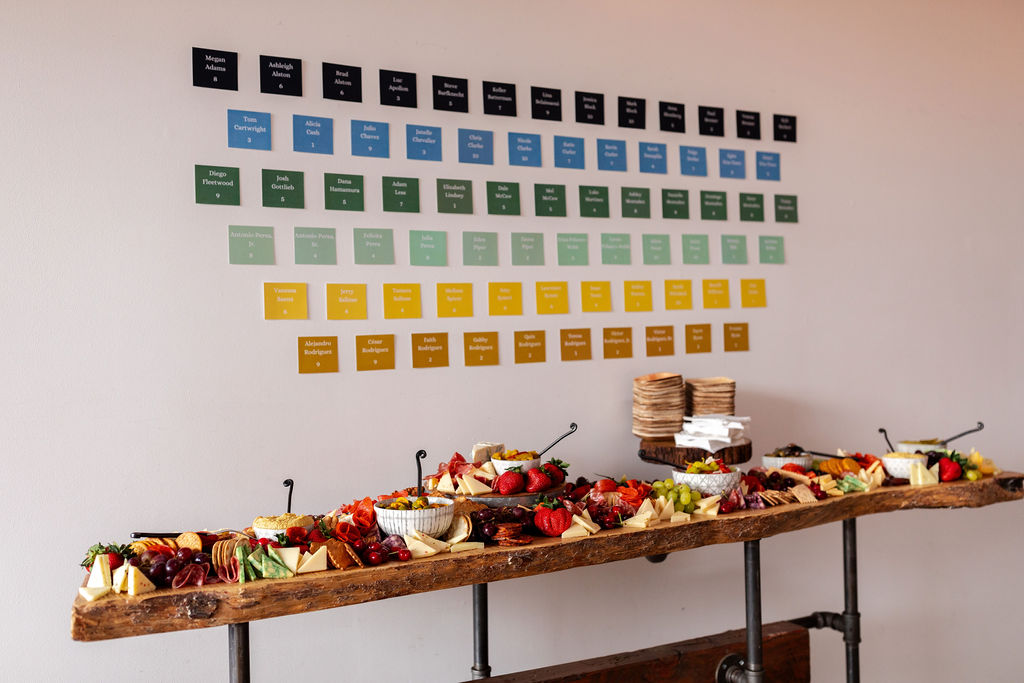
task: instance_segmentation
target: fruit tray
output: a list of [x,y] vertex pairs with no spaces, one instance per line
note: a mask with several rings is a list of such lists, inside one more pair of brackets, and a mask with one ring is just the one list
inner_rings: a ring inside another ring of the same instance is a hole
[[[704,459],[709,455],[708,451],[698,448],[682,448],[676,446],[674,438],[661,438],[657,439],[641,439],[638,455],[645,462],[657,464],[666,464],[677,467],[684,468],[691,462]],[[714,457],[722,459],[725,464],[732,465],[744,463],[750,460],[752,456],[752,445],[749,439],[745,443],[724,448],[714,453]]]

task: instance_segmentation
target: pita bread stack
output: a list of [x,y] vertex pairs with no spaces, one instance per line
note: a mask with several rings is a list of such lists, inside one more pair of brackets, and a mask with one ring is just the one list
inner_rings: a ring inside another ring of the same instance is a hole
[[692,378],[686,381],[686,415],[690,416],[711,415],[735,415],[735,380],[725,377],[711,377],[709,378]]
[[686,404],[683,377],[676,373],[661,372],[635,378],[633,384],[633,434],[639,437],[646,438],[671,437],[681,430]]

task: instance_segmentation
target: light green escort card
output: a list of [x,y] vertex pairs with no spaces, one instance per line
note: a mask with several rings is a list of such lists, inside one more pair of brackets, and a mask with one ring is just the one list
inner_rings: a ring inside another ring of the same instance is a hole
[[639,188],[623,187],[621,190],[622,216],[625,218],[650,218],[650,188]]
[[214,166],[195,165],[195,191],[196,203],[240,206],[240,191],[239,168]]
[[304,208],[304,172],[266,169],[262,169],[262,195],[264,207],[298,208]]
[[511,257],[512,265],[519,266],[544,265],[543,233],[511,233]]
[[644,265],[671,265],[671,255],[670,236],[657,234],[644,234],[642,237],[643,261]]
[[565,185],[548,184],[535,184],[535,216],[541,216],[564,217],[567,215],[566,210],[566,189]]
[[519,183],[509,182],[489,182],[487,184],[487,201],[488,213],[494,215],[521,215],[520,194],[520,188]]
[[470,180],[437,179],[437,212],[442,213],[473,214],[473,205],[472,184]]
[[775,222],[798,223],[797,195],[775,195]]
[[382,181],[382,205],[384,211],[393,212],[405,212],[416,213],[420,212],[419,187],[419,180],[416,178],[383,176]]
[[487,232],[463,232],[463,265],[470,266],[498,266],[498,254],[497,233]]
[[233,225],[228,227],[229,237],[229,264],[271,265],[275,264],[273,227],[241,226]]
[[443,231],[431,231],[409,230],[410,263],[414,266],[447,266],[447,233]]
[[760,263],[765,264],[785,264],[784,243],[784,238],[781,236],[762,236],[759,237],[759,245]]
[[662,216],[666,219],[689,219],[689,195],[688,190],[666,189],[662,189]]
[[588,235],[584,233],[567,234],[559,233],[557,237],[558,265],[563,266],[584,266],[588,265]]
[[740,193],[739,197],[740,205],[740,221],[747,221],[764,222],[764,196],[760,194]]
[[354,262],[359,265],[378,264],[393,265],[395,261],[394,250],[393,231],[389,229],[353,229],[354,249]]
[[709,240],[708,235],[693,234],[687,235],[687,234],[682,235],[683,265],[705,265],[710,263],[709,250]]
[[701,203],[701,220],[727,220],[726,192],[714,191],[700,191]]
[[308,264],[337,265],[336,239],[336,232],[334,228],[295,227],[294,232],[295,264]]
[[722,235],[721,239],[722,253],[722,260],[723,264],[747,264],[748,261],[745,235]]
[[324,184],[325,209],[333,210],[364,211],[364,179],[362,175],[324,173]]
[[580,215],[584,217],[591,217],[606,218],[610,217],[610,211],[609,188],[600,186],[590,186],[580,185],[579,190]]
[[602,265],[630,265],[631,261],[631,255],[630,234],[616,234],[602,233],[601,239]]

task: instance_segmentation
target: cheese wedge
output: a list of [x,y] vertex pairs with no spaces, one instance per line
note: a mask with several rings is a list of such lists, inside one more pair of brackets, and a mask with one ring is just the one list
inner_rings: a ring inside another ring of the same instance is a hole
[[327,553],[326,546],[321,546],[312,554],[307,551],[302,557],[299,562],[296,570],[296,574],[301,574],[327,570]]
[[600,526],[595,523],[591,520],[580,515],[573,515],[572,519],[574,524],[583,528],[591,534],[597,533],[600,529]]
[[481,468],[475,468],[469,472],[469,476],[472,477],[482,478],[487,481],[491,481],[496,478],[496,473],[489,472]]
[[454,553],[485,548],[485,544],[482,542],[476,541],[478,542],[464,542],[454,543],[450,548],[450,552]]
[[86,600],[90,602],[94,601],[106,595],[111,591],[110,587],[106,586],[92,587],[87,586],[78,588],[80,595]]
[[247,557],[247,562],[255,571],[258,576],[261,573],[263,564],[263,558],[266,556],[261,546],[257,546]]
[[448,549],[449,544],[443,540],[437,539],[425,534],[418,530],[414,529],[411,534],[415,539],[424,544],[435,549],[436,551],[440,552]]
[[94,559],[87,584],[88,588],[99,588],[103,587],[110,588],[112,584],[111,572],[108,558],[106,554],[98,554]]
[[480,470],[486,472],[491,475],[497,476],[496,469],[492,461],[489,460],[480,467]]
[[437,554],[438,550],[421,542],[411,535],[405,535],[404,538],[406,545],[411,554],[412,558],[417,558],[428,557]]
[[114,592],[119,594],[127,590],[127,583],[128,569],[130,565],[126,563],[121,565],[113,574],[112,579],[112,589]]
[[716,502],[715,504],[707,508],[700,510],[695,511],[694,516],[698,518],[705,517],[713,517],[717,516],[719,511],[720,505]]
[[271,553],[264,555],[262,559],[262,566],[261,571],[263,578],[267,579],[288,578],[295,576],[293,572],[285,566],[277,561],[273,557],[273,551],[277,549],[271,549]]
[[297,571],[301,550],[297,547],[284,547],[280,548],[270,548],[273,559],[288,568],[293,573]]
[[477,496],[492,492],[491,487],[472,476],[467,476],[469,475],[460,478],[461,484],[467,494],[470,495]]
[[504,444],[489,442],[479,442],[473,446],[472,453],[472,462],[477,463],[484,461],[488,461],[492,455],[503,452],[505,448]]
[[452,494],[457,493],[451,477],[449,473],[445,472],[442,476],[437,485],[436,490],[441,493],[448,493]]
[[721,499],[721,494],[700,499],[696,506],[696,511],[702,512],[718,504]]
[[590,532],[582,526],[574,523],[561,534],[561,538],[565,539],[586,537],[590,535]]
[[658,518],[662,521],[670,521],[672,517],[676,512],[674,502],[666,499],[666,503],[661,511]]
[[932,467],[927,470],[933,477],[935,483],[938,483],[940,479],[940,469],[937,461]]
[[128,571],[127,584],[127,591],[129,596],[136,596],[156,590],[156,586],[136,567],[130,566]]
[[469,536],[472,530],[472,524],[469,515],[461,514],[454,517],[452,524],[446,537],[445,541],[451,544],[459,543],[465,541]]
[[589,522],[593,523],[592,517],[587,509],[584,509],[581,515],[581,517],[588,521]]
[[682,512],[682,511],[673,513],[670,519],[670,523],[686,522],[690,521],[691,517],[690,513]]
[[649,512],[653,518],[657,514],[652,501],[650,498],[646,498],[641,505],[637,511],[638,516],[640,514]]
[[633,516],[623,521],[623,526],[633,528],[647,528],[650,524],[650,522],[653,517],[653,508],[650,511],[640,512]]

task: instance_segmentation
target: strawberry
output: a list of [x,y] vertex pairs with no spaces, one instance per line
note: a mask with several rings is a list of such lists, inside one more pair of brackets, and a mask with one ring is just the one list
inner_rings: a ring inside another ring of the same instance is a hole
[[557,459],[553,459],[541,466],[543,470],[550,478],[553,485],[560,485],[565,481],[567,470],[569,464]]
[[109,552],[105,554],[107,554],[109,566],[112,571],[120,567],[124,562],[124,558],[120,553],[114,552]]
[[293,526],[286,528],[285,535],[289,543],[297,545],[303,542],[306,538],[308,533],[304,527]]
[[311,542],[324,542],[327,540],[327,536],[325,536],[320,527],[316,527],[310,532],[307,540]]
[[941,482],[946,482],[958,480],[962,476],[963,470],[961,465],[953,459],[946,457],[939,459],[939,477]]
[[529,470],[527,474],[526,492],[532,493],[548,489],[552,486],[552,480],[545,471],[536,467]]
[[499,493],[503,495],[512,495],[522,492],[525,486],[525,481],[520,469],[516,467],[505,472],[496,479],[494,489]]

